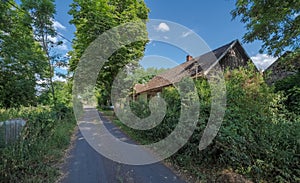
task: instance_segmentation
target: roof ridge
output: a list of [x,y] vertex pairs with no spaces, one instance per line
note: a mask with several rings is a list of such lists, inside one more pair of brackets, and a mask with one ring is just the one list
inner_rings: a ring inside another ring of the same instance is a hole
[[216,57],[216,61],[205,71],[204,70],[204,75],[208,75],[206,74],[214,67],[215,67],[216,64],[227,54],[230,49],[231,49],[239,42],[237,38],[236,40],[233,41],[223,46],[222,46],[217,49],[216,50],[220,49],[226,46],[228,46],[228,48],[221,54],[219,58]]
[[[183,67],[183,65],[190,65],[198,61],[199,61],[199,59],[203,56],[207,54],[213,53],[215,55],[215,53],[213,52],[215,52],[220,49],[224,47],[229,46],[218,59],[216,56],[216,62],[217,62],[224,57],[229,50],[231,48],[237,43],[239,43],[239,41],[240,40],[236,39],[232,41],[217,48],[213,50],[207,52],[196,57],[189,61],[186,61],[172,68],[170,68],[164,72],[157,75],[158,76],[163,75],[169,72],[173,69],[179,67]],[[215,66],[215,62],[214,64],[211,65],[214,66]],[[210,68],[206,70],[208,70],[208,71],[212,68]],[[190,64],[187,64],[188,63]]]

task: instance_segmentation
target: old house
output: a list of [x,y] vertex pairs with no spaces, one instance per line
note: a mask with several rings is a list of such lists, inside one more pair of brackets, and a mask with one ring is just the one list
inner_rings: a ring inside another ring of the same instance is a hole
[[274,84],[276,81],[281,80],[289,76],[296,74],[300,69],[300,55],[292,52],[287,52],[284,54],[279,58],[264,71],[264,75],[266,83],[270,85]]
[[138,84],[134,86],[135,95],[142,98],[146,98],[159,94],[163,88],[171,85],[174,83],[181,81],[181,79],[188,76],[194,78],[206,76],[212,68],[214,68],[218,63],[222,70],[225,70],[226,68],[233,69],[240,67],[246,66],[251,59],[243,48],[238,40],[235,40],[230,43],[220,47],[210,52],[194,58],[188,55],[185,62],[173,68],[172,68],[161,74],[156,76],[152,79],[146,84]]

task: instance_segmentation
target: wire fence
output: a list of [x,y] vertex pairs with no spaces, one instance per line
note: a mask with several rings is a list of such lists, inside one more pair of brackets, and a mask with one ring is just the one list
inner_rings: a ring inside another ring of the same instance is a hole
[[5,146],[14,142],[18,139],[24,126],[25,126],[26,122],[24,119],[12,119],[2,122],[0,122],[0,147],[5,147]]

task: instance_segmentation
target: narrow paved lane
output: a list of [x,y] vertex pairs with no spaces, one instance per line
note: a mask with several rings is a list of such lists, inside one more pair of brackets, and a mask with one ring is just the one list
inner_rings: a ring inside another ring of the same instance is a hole
[[[184,183],[184,181],[180,178],[162,163],[158,163],[150,165],[136,166],[126,165],[115,162],[108,159],[104,157],[94,150],[87,142],[79,131],[78,131],[76,135],[76,139],[74,145],[66,164],[64,166],[65,176],[61,182],[64,183],[131,183]],[[108,120],[101,116],[101,118],[109,131],[116,137],[121,138],[130,143],[134,143],[123,133],[113,124]]]

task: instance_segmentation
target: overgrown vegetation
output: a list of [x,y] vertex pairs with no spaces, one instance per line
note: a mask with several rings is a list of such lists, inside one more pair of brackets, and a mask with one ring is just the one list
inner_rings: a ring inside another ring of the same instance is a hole
[[[100,35],[115,27],[119,26],[126,23],[142,20],[147,20],[149,11],[144,1],[134,0],[129,1],[111,0],[91,0],[87,1],[83,0],[74,0],[70,6],[71,8],[68,13],[73,17],[70,23],[76,27],[75,37],[73,41],[73,49],[70,53],[71,57],[70,62],[70,73],[75,71],[84,52],[89,46]],[[96,86],[97,92],[99,96],[98,99],[98,103],[105,105],[110,105],[111,91],[113,82],[120,70],[126,67],[129,68],[135,68],[138,64],[139,59],[143,57],[146,44],[148,41],[144,39],[144,34],[147,38],[146,24],[143,23],[142,27],[137,27],[132,30],[140,30],[141,32],[139,36],[136,40],[141,40],[130,44],[124,45],[112,54],[104,65],[99,73]]]
[[[292,110],[288,110],[285,104],[288,99],[282,92],[275,93],[272,88],[266,85],[261,75],[252,68],[248,69],[242,68],[225,72],[227,92],[227,104],[226,113],[221,127],[217,136],[211,145],[203,151],[198,151],[199,142],[209,117],[210,111],[210,86],[206,79],[197,79],[196,84],[200,101],[200,114],[198,126],[188,143],[169,159],[184,169],[188,169],[192,173],[200,180],[210,179],[214,176],[212,172],[217,173],[225,169],[228,169],[244,175],[256,182],[295,182],[300,181],[300,167],[299,163],[300,159],[300,117]],[[145,143],[156,142],[167,136],[175,127],[180,114],[180,97],[175,88],[169,87],[163,91],[162,96],[168,105],[166,116],[160,125],[153,129],[146,131],[135,131],[123,125],[121,127],[137,140]],[[150,115],[148,104],[143,101],[137,101],[132,104],[132,109],[138,116],[143,117]],[[208,169],[215,169],[215,171],[204,171]]]
[[[18,118],[22,118],[28,121],[18,141],[0,149],[0,182],[54,182],[58,173],[57,164],[69,142],[75,122],[70,106],[71,94],[71,86],[62,82],[54,82],[54,77],[59,72],[54,68],[67,65],[65,58],[56,53],[55,48],[64,44],[60,39],[56,39],[58,34],[54,28],[55,0],[22,0],[17,3],[15,1],[1,0],[0,6],[0,121]],[[200,103],[200,115],[197,129],[186,145],[170,159],[179,166],[189,170],[200,179],[204,180],[211,176],[210,171],[202,171],[212,168],[218,171],[229,169],[244,175],[257,182],[267,181],[274,182],[300,182],[300,116],[300,96],[299,73],[276,83],[274,90],[265,84],[262,77],[252,69],[240,69],[226,73],[227,99],[227,110],[221,129],[212,144],[206,149],[200,152],[198,148],[198,144],[210,114],[210,85],[204,78],[196,81]],[[281,55],[287,50],[292,50],[295,59],[299,53],[299,1],[272,1],[236,0],[236,8],[232,13],[234,18],[241,16],[241,21],[246,24],[247,31],[244,37],[244,42],[263,41],[262,49],[273,55]],[[75,36],[72,47],[69,73],[73,74],[85,50],[99,35],[116,26],[136,20],[147,19],[149,10],[144,1],[96,0],[74,0],[70,7],[69,14],[73,17],[70,23],[76,26]],[[143,56],[147,40],[142,40],[123,47],[114,53],[104,67],[97,80],[98,102],[103,105],[110,105],[111,86],[119,70],[125,66],[130,70],[136,66],[138,59]],[[169,87],[164,90],[162,94],[168,106],[166,115],[162,123],[155,128],[147,131],[136,131],[123,126],[121,127],[141,143],[149,143],[158,141],[164,138],[174,130],[180,115],[181,103],[178,92],[173,88]],[[136,114],[141,117],[147,117],[150,113],[147,102],[140,101],[130,104]],[[158,72],[152,70],[150,76],[145,76],[143,69],[131,76],[141,78],[136,82],[145,83]],[[43,105],[49,107],[29,107]],[[143,31],[147,34],[145,24]],[[289,66],[288,61],[283,64]],[[89,93],[85,97],[90,98]]]
[[[19,109],[0,109],[0,121],[16,118],[24,118],[27,122],[18,141],[3,148],[0,148],[0,178],[1,182],[55,182],[59,174],[58,164],[64,154],[64,150],[68,147],[71,135],[74,130],[75,122],[72,112],[69,108],[63,107],[59,110],[54,110],[48,107],[23,107]],[[59,119],[57,117],[57,111],[65,111],[63,116]]]
[[26,120],[27,122],[21,134],[16,142],[9,143],[4,139],[5,133],[9,134],[8,129],[4,134],[5,123],[1,123],[0,130],[0,182],[53,182],[57,179],[58,171],[57,165],[62,157],[64,150],[68,146],[75,124],[75,120],[70,108],[71,104],[70,86],[63,82],[56,82],[53,80],[54,76],[63,76],[56,68],[66,66],[66,60],[61,54],[61,52],[57,53],[57,48],[63,44],[54,26],[55,5],[54,0],[22,0],[17,2],[13,1],[0,1],[0,93],[0,122],[20,118]]
[[293,75],[276,82],[275,85],[275,91],[280,92],[282,92],[287,98],[285,101],[285,105],[286,105],[288,110],[297,114],[300,115],[300,73],[299,71],[297,74]]
[[7,3],[6,1],[1,1],[0,4],[0,73],[0,108],[6,108],[24,106],[36,105],[35,87],[37,86],[37,78],[44,79],[47,74],[45,71],[47,67],[47,62],[40,45],[34,39],[32,27],[27,24],[28,19],[23,12],[13,7],[18,5],[14,2]]

